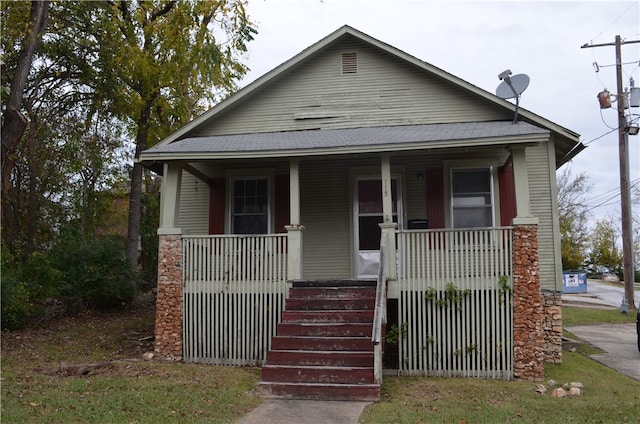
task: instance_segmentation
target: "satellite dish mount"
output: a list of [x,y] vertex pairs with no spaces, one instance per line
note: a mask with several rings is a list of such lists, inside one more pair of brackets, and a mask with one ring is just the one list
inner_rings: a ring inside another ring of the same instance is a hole
[[511,76],[512,74],[511,70],[507,69],[498,75],[498,78],[502,81],[496,89],[496,95],[501,98],[505,99],[516,98],[516,105],[513,123],[517,123],[518,117],[520,95],[525,91],[529,84],[530,78],[525,74],[519,74]]

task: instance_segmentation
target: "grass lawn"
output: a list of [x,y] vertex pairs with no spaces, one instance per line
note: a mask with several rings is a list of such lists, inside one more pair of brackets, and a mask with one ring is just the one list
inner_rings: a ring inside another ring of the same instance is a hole
[[[115,313],[90,313],[49,323],[47,327],[2,333],[1,423],[232,423],[263,401],[253,392],[259,377],[259,369],[222,367],[143,360],[142,353],[152,351],[153,307]],[[563,365],[546,367],[546,379],[553,379],[560,383],[579,381],[585,385],[583,397],[555,398],[535,392],[536,383],[465,379],[450,379],[407,377],[385,377],[381,402],[366,407],[360,423],[498,423],[507,422],[530,423],[590,422],[605,423],[640,423],[640,383],[599,364],[584,356],[589,349],[574,352],[565,352]],[[565,319],[575,325],[598,320],[618,319],[619,311],[609,311],[603,316],[599,310],[576,311],[565,307]]]
[[44,328],[2,333],[1,420],[2,424],[53,423],[232,423],[263,401],[254,394],[255,385],[259,378],[259,369],[224,367],[142,360],[143,353],[153,351],[152,342],[144,339],[153,335],[154,315],[153,307],[147,309],[114,313],[88,313],[79,317],[52,322]]
[[[545,365],[545,382],[551,379],[559,383],[580,382],[585,386],[581,397],[553,398],[549,394],[541,395],[535,391],[537,383],[533,382],[480,380],[476,379],[446,379],[415,377],[386,377],[383,384],[381,401],[366,408],[360,419],[361,423],[546,423],[640,423],[640,383],[592,360],[587,355],[598,350],[584,344],[575,352],[564,352],[562,365]],[[583,325],[599,323],[618,323],[635,322],[635,314],[622,314],[617,310],[608,310],[573,308],[563,308],[563,319],[566,325]]]

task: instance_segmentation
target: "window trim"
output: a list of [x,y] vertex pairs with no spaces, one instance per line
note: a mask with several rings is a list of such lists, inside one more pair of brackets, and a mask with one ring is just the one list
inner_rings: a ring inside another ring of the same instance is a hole
[[235,235],[233,231],[234,211],[233,212],[234,192],[234,183],[238,180],[250,180],[265,179],[267,182],[267,229],[265,234],[273,234],[274,230],[275,208],[274,189],[275,179],[273,170],[260,170],[256,169],[251,171],[238,171],[227,173],[227,179],[226,202],[227,206],[226,211],[227,218],[225,228],[226,234]]

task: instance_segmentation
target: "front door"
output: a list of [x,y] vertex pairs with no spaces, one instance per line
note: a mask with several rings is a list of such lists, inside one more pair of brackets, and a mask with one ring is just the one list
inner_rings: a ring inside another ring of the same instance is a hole
[[[354,237],[356,273],[357,278],[368,278],[377,277],[380,254],[380,245],[381,231],[379,224],[383,222],[382,188],[381,178],[377,177],[361,177],[356,180],[354,192]],[[403,215],[399,213],[401,203],[399,193],[399,179],[395,176],[392,180],[392,201],[393,221],[398,223],[398,217]]]

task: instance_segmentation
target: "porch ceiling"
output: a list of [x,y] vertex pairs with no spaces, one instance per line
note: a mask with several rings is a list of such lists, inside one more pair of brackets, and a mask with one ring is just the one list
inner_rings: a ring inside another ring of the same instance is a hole
[[388,126],[341,129],[320,129],[296,131],[193,137],[183,139],[164,145],[158,145],[141,153],[140,160],[145,165],[172,160],[189,160],[293,157],[356,153],[400,151],[441,148],[539,142],[548,139],[550,131],[525,122],[514,123],[503,121],[488,122],[420,125]]

